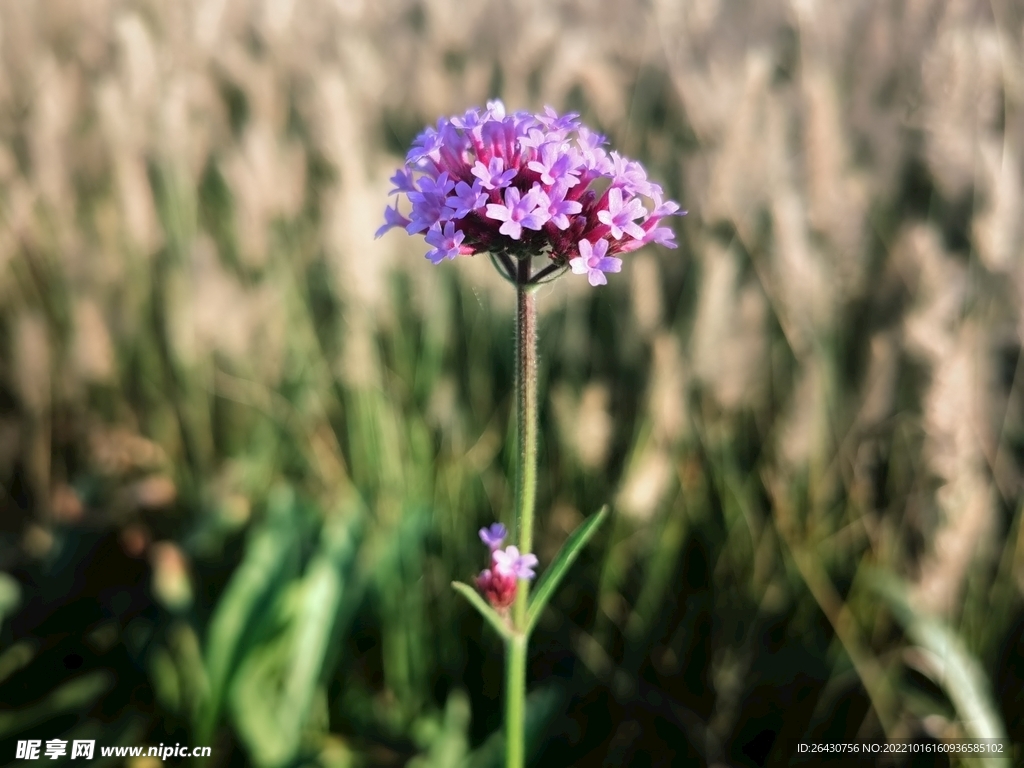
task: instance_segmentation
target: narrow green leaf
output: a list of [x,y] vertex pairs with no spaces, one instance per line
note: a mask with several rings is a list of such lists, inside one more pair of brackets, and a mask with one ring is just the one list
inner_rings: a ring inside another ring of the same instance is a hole
[[231,678],[244,652],[253,623],[281,586],[280,576],[294,545],[294,495],[290,488],[282,487],[275,491],[268,502],[268,520],[251,532],[243,560],[235,570],[214,611],[207,632],[205,653],[209,695],[200,718],[198,732],[202,738],[208,741],[216,725]]
[[526,634],[530,633],[538,620],[542,612],[574,561],[607,516],[609,508],[605,504],[597,513],[579,526],[569,537],[553,561],[540,578],[535,589],[530,596],[527,620]]
[[[987,739],[1007,739],[1007,733],[986,676],[980,664],[965,646],[960,638],[946,622],[914,606],[904,584],[892,574],[880,570],[869,573],[867,584],[884,599],[913,642],[932,656],[936,663],[936,682],[943,688],[957,712],[968,737]],[[992,765],[998,765],[995,761],[985,760]]]
[[303,734],[307,732],[315,698],[329,672],[327,668],[331,647],[339,630],[340,609],[351,581],[351,574],[361,538],[363,508],[355,498],[345,502],[337,513],[329,516],[322,529],[318,549],[311,559],[302,579],[290,583],[282,601],[276,607],[282,631],[250,652],[240,663],[231,692],[231,710],[239,734],[254,764],[270,768],[293,764],[301,747]]
[[[251,764],[263,768],[281,765],[293,756],[294,746],[290,738],[290,728],[280,722],[280,693],[285,684],[285,671],[288,667],[291,637],[287,634],[272,641],[257,646],[248,651],[239,664],[237,672],[233,677],[227,703],[230,707],[234,727],[247,752]],[[281,602],[294,602],[299,596],[299,589],[294,589],[290,599]]]
[[477,591],[463,582],[453,581],[452,585],[455,590],[464,596],[504,639],[509,639],[513,637],[512,630],[497,612],[487,604]]
[[303,593],[295,623],[295,633],[287,678],[279,705],[278,719],[292,752],[298,751],[302,730],[306,723],[316,690],[323,676],[323,670],[348,574],[357,549],[356,529],[361,521],[357,517],[349,522],[333,520],[325,527],[320,552],[311,563],[304,581]]

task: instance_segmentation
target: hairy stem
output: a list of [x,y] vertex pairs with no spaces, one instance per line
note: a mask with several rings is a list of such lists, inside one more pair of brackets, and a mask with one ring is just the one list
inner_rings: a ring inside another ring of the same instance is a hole
[[[537,383],[537,319],[535,285],[530,285],[531,259],[520,259],[516,270],[517,306],[515,379],[517,419],[517,452],[515,509],[520,552],[525,553],[532,551],[536,483],[538,406]],[[506,768],[523,768],[524,758],[527,635],[526,630],[529,582],[523,578],[519,581],[512,616],[515,635],[507,644],[506,727]]]
[[[536,481],[538,404],[537,381],[537,316],[535,286],[530,285],[530,260],[524,259],[518,263],[517,284],[517,318],[515,378],[517,418],[516,519],[519,535],[519,548],[522,553],[532,552],[532,547]],[[521,627],[520,607],[525,612],[525,600],[528,582],[520,582],[517,602],[516,627]]]

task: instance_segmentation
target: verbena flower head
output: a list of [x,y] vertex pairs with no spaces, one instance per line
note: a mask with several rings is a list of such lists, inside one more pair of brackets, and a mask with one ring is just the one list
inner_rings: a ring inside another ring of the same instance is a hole
[[574,273],[586,274],[591,285],[606,284],[605,274],[622,268],[617,254],[631,252],[652,241],[674,249],[673,231],[658,225],[663,218],[680,212],[677,203],[663,200],[662,187],[648,180],[643,165],[601,148],[606,140],[579,123],[575,112],[560,116],[548,106],[542,114],[519,112],[507,114],[501,101],[490,101],[485,109],[471,109],[461,116],[438,120],[436,128],[428,128],[417,137],[403,167],[394,175],[392,194],[407,198],[409,213],[402,213],[398,202],[385,210],[385,223],[376,233],[377,238],[395,226],[404,228],[410,234],[424,233],[430,249],[425,256],[435,264],[455,256],[491,253],[510,279],[512,259],[527,259],[544,254],[552,263],[536,277],[571,268]]

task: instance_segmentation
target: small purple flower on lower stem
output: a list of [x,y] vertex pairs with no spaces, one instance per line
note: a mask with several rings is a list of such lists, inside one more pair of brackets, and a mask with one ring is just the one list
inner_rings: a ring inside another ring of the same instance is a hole
[[590,285],[594,286],[608,284],[604,273],[609,272],[617,273],[621,270],[621,259],[606,256],[608,248],[608,241],[604,239],[598,239],[596,243],[592,245],[587,239],[579,241],[579,250],[581,255],[568,261],[574,274],[587,274]]
[[507,529],[502,523],[494,523],[488,527],[479,529],[480,539],[493,551],[500,549],[507,535]]
[[497,573],[508,576],[514,576],[519,579],[532,579],[535,575],[533,569],[538,563],[537,557],[529,553],[521,554],[516,546],[510,546],[504,550],[495,550],[492,555],[492,570]]
[[490,526],[479,530],[480,539],[491,549],[491,563],[489,568],[482,571],[476,579],[476,585],[493,607],[502,611],[507,608],[515,601],[518,581],[522,579],[533,579],[538,561],[535,555],[529,553],[521,554],[516,546],[510,546],[504,550],[500,548],[507,534],[506,527],[498,522]]

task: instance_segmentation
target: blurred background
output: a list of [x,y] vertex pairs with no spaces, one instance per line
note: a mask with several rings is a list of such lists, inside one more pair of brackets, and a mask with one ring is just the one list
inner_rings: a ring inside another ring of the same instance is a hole
[[[1024,223],[1024,7],[1010,0],[826,3],[810,0],[517,1],[393,0],[0,0],[0,762],[13,761],[18,739],[85,738],[102,745],[211,744],[210,766],[500,766],[503,671],[500,641],[448,584],[469,579],[486,564],[476,529],[511,513],[513,293],[483,257],[430,266],[422,240],[394,232],[375,242],[392,174],[422,126],[498,96],[512,109],[576,110],[690,211],[674,223],[681,249],[644,248],[600,291],[567,276],[541,293],[542,426],[538,553],[543,567],[576,524],[610,500],[614,517],[578,562],[535,634],[530,659],[529,747],[536,766],[796,765],[796,742],[1001,736],[1024,743],[1024,532],[1020,502],[1024,451]],[[931,757],[904,765],[967,764]]]

